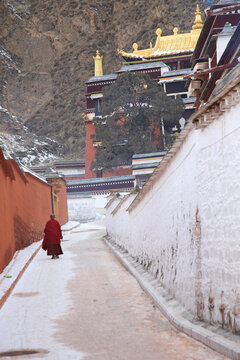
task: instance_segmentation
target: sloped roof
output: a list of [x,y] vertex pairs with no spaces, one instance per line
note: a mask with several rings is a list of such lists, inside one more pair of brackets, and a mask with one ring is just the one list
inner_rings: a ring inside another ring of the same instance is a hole
[[89,79],[86,83],[96,82],[103,81],[116,80],[117,76],[116,74],[105,74],[107,75],[98,76],[94,76]]
[[152,69],[164,67],[168,66],[164,63],[165,62],[160,61],[156,62],[152,62],[154,63],[149,62],[145,63],[144,62],[139,64],[124,65],[118,72],[119,73],[129,71],[134,71],[141,70]]

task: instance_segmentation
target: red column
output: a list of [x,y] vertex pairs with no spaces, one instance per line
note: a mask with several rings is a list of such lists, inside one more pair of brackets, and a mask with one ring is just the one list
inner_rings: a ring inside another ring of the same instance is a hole
[[91,138],[91,135],[95,135],[95,127],[92,122],[93,121],[87,121],[86,124],[86,137],[85,156],[85,178],[94,178],[96,177],[96,173],[91,170],[90,169],[92,161],[95,161],[96,149],[93,145],[94,138]]

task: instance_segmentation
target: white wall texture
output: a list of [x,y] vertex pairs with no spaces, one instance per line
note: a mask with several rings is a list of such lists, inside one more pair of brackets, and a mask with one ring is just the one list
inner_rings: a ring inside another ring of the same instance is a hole
[[92,197],[88,197],[76,196],[67,199],[68,204],[68,208],[69,220],[76,221],[87,221],[92,220],[96,218],[96,212],[95,201]]
[[136,195],[129,196],[119,205],[119,199],[115,199],[107,210],[106,220],[108,233],[114,241],[135,257],[157,276],[162,285],[179,301],[189,310],[201,319],[230,328],[234,331],[240,331],[240,152],[240,106],[238,105],[221,115],[219,119],[214,121],[204,129],[193,129],[167,167],[140,202],[130,211],[126,211]]

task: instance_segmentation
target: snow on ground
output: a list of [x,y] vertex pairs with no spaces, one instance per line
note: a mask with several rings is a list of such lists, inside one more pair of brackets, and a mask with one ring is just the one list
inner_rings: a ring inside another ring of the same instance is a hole
[[65,224],[61,226],[61,227],[63,234],[68,231],[72,230],[72,229],[80,226],[80,223],[76,221],[70,221]]
[[0,299],[3,297],[6,292],[12,285],[17,278],[19,274],[24,267],[27,262],[31,257],[34,252],[38,249],[41,243],[42,242],[36,242],[27,247],[22,250],[16,252],[12,260],[0,275]]
[[[57,320],[66,313],[72,302],[66,289],[67,283],[73,276],[73,265],[72,256],[68,249],[68,245],[74,240],[74,236],[71,232],[72,227],[80,225],[76,223],[70,222],[63,226],[64,238],[66,234],[71,242],[63,243],[64,256],[57,260],[51,260],[42,249],[40,249],[25,271],[23,275],[14,288],[11,295],[4,304],[0,312],[0,353],[11,351],[22,351],[33,350],[38,352],[34,355],[30,356],[26,356],[26,358],[42,359],[43,357],[50,360],[83,359],[82,353],[65,347],[62,343],[54,340],[55,335],[57,328]],[[19,272],[31,256],[34,251],[41,245],[40,241],[16,253],[13,259],[0,276],[0,290],[1,296],[16,278]],[[6,355],[5,359],[9,359]]]
[[7,68],[11,70],[15,70],[19,73],[21,73],[21,71],[13,60],[10,53],[4,48],[1,45],[0,47],[0,57],[1,63],[7,67]]
[[25,16],[30,13],[28,11],[29,5],[27,5],[24,1],[20,0],[5,0],[9,8],[12,12],[14,16],[21,20],[23,19],[23,16]]
[[[37,242],[36,242],[25,248],[16,252],[15,253],[13,258],[6,268],[3,271],[0,275],[0,301],[6,292],[12,285],[25,265],[34,253],[41,245],[42,240]],[[63,231],[63,242],[66,235],[67,237],[72,230],[72,229],[80,226],[80,223],[78,222],[69,221],[69,222],[65,224],[61,227]]]
[[[37,141],[37,147],[34,138],[30,142],[29,144],[26,144],[26,139],[20,135],[16,135],[0,132],[0,145],[6,158],[14,158],[22,164],[26,166],[31,166],[37,163],[42,163],[46,161],[49,162],[56,160],[57,156],[48,152],[48,151],[41,148],[46,145],[46,141],[41,143],[38,139]],[[22,153],[24,156],[16,156],[16,153]],[[32,133],[30,139],[33,135]]]

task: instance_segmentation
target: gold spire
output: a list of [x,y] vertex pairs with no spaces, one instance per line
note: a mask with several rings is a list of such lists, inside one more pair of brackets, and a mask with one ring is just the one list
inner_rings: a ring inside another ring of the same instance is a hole
[[154,49],[155,48],[159,48],[160,46],[161,39],[162,31],[159,27],[156,31],[157,39],[155,45]]
[[95,71],[94,75],[97,76],[101,76],[103,75],[102,62],[103,56],[100,56],[99,50],[96,51],[96,56],[94,57],[93,58],[95,62]]
[[195,21],[193,26],[192,27],[193,30],[198,29],[202,29],[203,25],[202,19],[201,17],[201,13],[198,3],[197,6],[195,14]]

